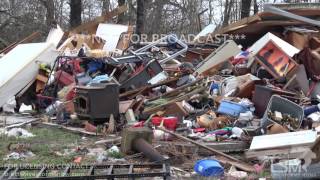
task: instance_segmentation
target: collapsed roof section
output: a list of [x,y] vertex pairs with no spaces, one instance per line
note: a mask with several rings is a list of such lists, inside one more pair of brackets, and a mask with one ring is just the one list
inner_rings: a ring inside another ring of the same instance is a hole
[[219,29],[209,34],[214,37],[215,35],[220,34],[244,35],[248,38],[242,39],[243,38],[234,39],[237,43],[247,47],[257,41],[260,37],[269,32],[271,32],[279,36],[281,36],[280,32],[283,32],[286,27],[298,26],[302,26],[312,30],[318,31],[317,27],[320,25],[320,21],[316,21],[320,18],[320,7],[306,8],[290,9],[286,11],[275,8],[274,7],[270,8],[267,6],[264,11],[251,16],[232,23],[225,27]]

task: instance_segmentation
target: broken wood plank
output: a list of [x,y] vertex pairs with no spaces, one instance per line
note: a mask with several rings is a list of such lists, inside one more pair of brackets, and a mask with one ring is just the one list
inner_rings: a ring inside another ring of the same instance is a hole
[[119,98],[123,98],[131,95],[135,95],[142,90],[145,90],[143,91],[150,89],[160,86],[170,84],[175,82],[179,79],[177,78],[170,78],[170,79],[162,81],[156,84],[152,85],[150,85],[136,89],[124,92],[125,93],[120,94]]
[[113,144],[121,142],[122,137],[114,137],[116,138],[103,140],[97,141],[95,142],[96,146],[98,144]]
[[116,49],[125,50],[129,47],[130,41],[131,38],[133,33],[134,33],[134,29],[133,26],[129,26],[128,29],[128,31],[127,32],[122,34],[121,37],[118,42]]
[[247,159],[250,159],[265,156],[272,156],[277,158],[278,159],[292,159],[301,157],[306,150],[311,149],[307,146],[301,146],[297,148],[287,147],[289,148],[280,148],[267,150],[253,151],[249,151],[245,152],[245,155]]
[[264,7],[264,11],[272,13],[276,15],[277,15],[289,18],[289,19],[293,19],[301,22],[308,23],[308,24],[320,27],[320,21],[315,20],[301,16],[288,12],[272,6],[268,5]]
[[220,151],[214,149],[200,143],[185,137],[181,135],[170,131],[162,127],[158,126],[156,128],[172,135],[180,139],[191,143],[208,150],[221,157],[216,158],[222,163],[225,164],[230,164],[235,166],[236,167],[245,171],[252,172],[256,171],[255,170],[252,166],[237,159]]
[[82,128],[68,127],[62,125],[51,123],[46,122],[42,122],[41,124],[46,125],[52,127],[58,128],[70,131],[70,132],[82,134],[94,136],[102,135],[100,134],[99,134],[91,132],[86,131]]
[[222,152],[209,147],[200,143],[185,137],[176,133],[170,131],[162,127],[158,126],[157,129],[159,129],[165,132],[175,136],[178,138],[191,143],[206,149],[210,151],[216,153],[214,154],[220,155],[229,159],[236,161],[237,161],[239,160],[235,158]]
[[291,147],[311,146],[316,140],[317,134],[317,132],[312,130],[306,130],[302,131],[292,132],[277,134],[264,135],[258,136],[254,136],[250,146],[250,150],[264,150],[280,148]]
[[[226,153],[231,152],[243,152],[247,149],[249,148],[249,144],[245,143],[247,142],[239,141],[230,141],[226,142],[202,142],[202,144],[212,148],[219,151]],[[167,141],[161,141],[156,143],[157,144],[161,145],[161,148],[169,148],[173,146],[179,149],[183,149],[184,150],[188,153],[194,153],[195,149],[197,148],[196,145],[185,142],[180,142],[182,141],[177,142]],[[205,149],[200,149],[196,151],[198,152],[197,153],[201,155],[208,156],[213,153],[210,153],[212,152]]]
[[35,119],[33,119],[22,123],[14,124],[7,126],[4,128],[8,130],[9,129],[20,127],[21,127],[28,124],[42,120],[39,118]]
[[157,100],[157,99],[166,97],[184,90],[188,87],[195,85],[198,83],[202,83],[204,79],[205,78],[201,78],[196,80],[195,81],[184,85],[174,89],[175,90],[173,90],[169,92],[167,92],[163,94],[149,99],[148,101],[150,101]]
[[103,23],[109,20],[115,16],[116,16],[128,10],[127,6],[123,5],[123,6],[118,7],[112,11],[105,14],[101,16],[97,17],[94,19],[88,22],[86,22],[71,30],[70,33],[73,34],[78,34],[84,32],[86,32],[90,34],[95,34],[95,32],[97,28],[100,23]]
[[[173,99],[169,101],[164,104],[158,105],[154,107],[146,108],[145,109],[143,112],[145,114],[150,114],[160,110],[165,107],[184,100],[189,99],[196,94],[201,93],[199,92],[205,91],[206,87],[202,87],[202,86],[192,91],[187,93],[187,94],[181,96]],[[207,96],[205,95],[200,95],[198,99],[204,97],[202,96]]]
[[320,137],[318,137],[315,142],[311,147],[312,153],[313,151],[316,155],[316,159],[315,157],[312,161],[312,163],[316,163],[320,162]]
[[257,14],[246,18],[244,18],[240,20],[230,24],[230,25],[227,26],[217,30],[217,31],[213,33],[213,35],[217,34],[221,34],[230,33],[230,32],[244,27],[252,23],[254,23],[260,21],[261,21],[261,16],[260,18],[259,14]]

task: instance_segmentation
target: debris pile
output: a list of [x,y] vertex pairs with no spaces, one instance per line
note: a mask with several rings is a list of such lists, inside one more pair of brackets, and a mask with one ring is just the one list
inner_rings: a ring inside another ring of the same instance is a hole
[[[306,9],[289,12],[270,7],[263,12],[230,25],[208,35],[223,33],[229,35],[227,41],[204,48],[204,44],[182,42],[174,33],[155,41],[135,44],[130,41],[134,27],[123,25],[101,23],[96,21],[89,27],[83,25],[70,32],[64,32],[58,27],[51,30],[45,43],[20,44],[5,54],[0,60],[0,105],[12,113],[13,107],[27,97],[28,101],[32,106],[31,113],[37,112],[46,116],[41,123],[56,126],[90,135],[102,136],[108,134],[121,135],[121,143],[107,151],[108,156],[122,152],[129,160],[144,157],[154,163],[165,163],[172,166],[172,170],[187,174],[194,170],[198,175],[207,176],[242,178],[257,177],[264,171],[270,171],[273,178],[295,177],[309,174],[318,175],[311,169],[319,165],[319,139],[316,135],[320,129],[320,45],[319,22],[308,18],[308,16],[320,16],[319,12]],[[291,172],[287,166],[297,166],[302,168],[303,172]],[[94,35],[87,36],[81,33],[95,28]],[[100,153],[99,162],[106,161],[105,154]],[[242,34],[244,38],[232,39],[235,34]]]

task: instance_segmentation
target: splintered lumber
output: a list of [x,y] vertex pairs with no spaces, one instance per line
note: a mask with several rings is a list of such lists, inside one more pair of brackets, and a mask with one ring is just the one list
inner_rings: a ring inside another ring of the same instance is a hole
[[5,129],[10,129],[24,126],[28,124],[36,122],[42,120],[39,118],[35,119],[32,119],[25,122],[20,123],[16,124],[13,124],[5,127]]
[[197,84],[203,83],[204,78],[200,78],[198,79],[193,82],[186,84],[175,89],[171,91],[165,93],[159,96],[155,97],[149,99],[148,101],[152,101],[157,99],[166,97],[184,90],[189,87]]
[[95,142],[96,146],[98,144],[113,144],[120,143],[122,138],[123,137],[118,137],[112,138],[114,137],[107,137],[111,139],[106,139],[98,141]]
[[[158,111],[163,108],[170,105],[175,103],[178,102],[188,99],[189,99],[194,95],[203,91],[207,88],[205,87],[199,87],[199,88],[192,91],[186,94],[179,97],[173,99],[163,104],[158,105],[154,107],[146,108],[145,109],[143,112],[143,113],[148,114],[150,114],[154,112]],[[201,95],[200,97],[202,97]]]
[[239,161],[239,160],[235,158],[220,151],[216,150],[212,148],[202,144],[190,139],[176,133],[170,131],[162,127],[158,126],[157,128],[165,132],[175,136],[178,138],[191,143],[206,149],[210,151],[216,153],[214,154],[220,155],[227,158],[235,161]]
[[223,156],[217,158],[221,163],[225,164],[229,164],[234,166],[245,171],[251,172],[255,172],[255,170],[252,166],[237,159],[220,151],[219,151],[207,146],[195,141],[178,134],[170,131],[160,126],[156,127],[156,128],[172,135],[180,139],[191,143],[208,150],[219,156]]
[[62,129],[75,133],[87,135],[88,135],[96,136],[101,135],[93,132],[91,132],[86,131],[82,128],[70,127],[67,127],[62,125],[51,123],[46,122],[42,122],[42,124],[50,127],[53,127]]
[[156,84],[151,85],[147,85],[147,86],[132,90],[128,91],[125,92],[119,95],[119,98],[125,98],[123,97],[134,96],[132,95],[136,96],[139,92],[141,94],[145,91],[149,89],[150,89],[160,86],[176,82],[179,79],[177,78],[170,78],[170,79],[162,81]]
[[264,7],[264,9],[266,12],[270,12],[277,15],[289,18],[289,19],[293,19],[301,22],[307,23],[311,25],[313,25],[319,27],[320,27],[320,21],[315,20],[305,17],[294,14],[283,10],[269,5],[268,5]]
[[70,33],[77,34],[83,32],[87,32],[93,34],[95,34],[97,28],[100,23],[103,23],[124,12],[128,10],[127,6],[123,5],[123,6],[118,7],[112,11],[105,14],[101,16],[97,17],[91,21],[87,22],[86,22],[71,30]]

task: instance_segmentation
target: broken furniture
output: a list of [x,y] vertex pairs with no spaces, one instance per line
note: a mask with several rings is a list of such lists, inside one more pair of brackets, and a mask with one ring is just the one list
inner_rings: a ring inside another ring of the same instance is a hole
[[217,67],[226,61],[228,61],[228,59],[240,53],[240,50],[235,42],[229,40],[225,42],[218,48],[208,56],[206,57],[207,58],[200,63],[199,63],[196,69],[196,72],[199,74],[209,75],[220,70],[221,69],[217,69]]
[[307,130],[303,131],[291,132],[286,133],[266,135],[257,136],[253,137],[249,150],[245,153],[247,158],[252,158],[262,156],[273,156],[278,159],[297,158],[302,154],[308,149],[310,150],[311,147],[316,140],[317,136],[317,132],[313,130]]
[[134,73],[136,74],[132,76],[132,77],[125,81],[121,83],[120,90],[120,91],[124,90],[128,91],[126,90],[136,89],[141,87],[145,85],[147,85],[148,81],[153,77],[163,71],[162,68],[159,63],[155,60],[154,60],[150,62],[143,68],[143,70]]
[[265,68],[274,78],[279,79],[280,77],[284,77],[293,69],[297,66],[296,62],[292,60],[290,56],[285,53],[281,48],[277,46],[278,45],[271,40],[263,46],[258,52],[255,57],[256,57],[257,62]]
[[93,120],[105,121],[112,113],[116,118],[119,113],[119,86],[114,83],[97,83],[90,86],[76,86],[76,96],[74,100],[75,110],[78,116],[92,119]]
[[121,151],[126,154],[128,154],[134,152],[141,152],[148,158],[152,161],[155,162],[163,162],[165,159],[159,152],[155,150],[151,144],[152,143],[153,131],[146,127],[138,127],[134,128],[127,128],[122,131],[121,147]]

